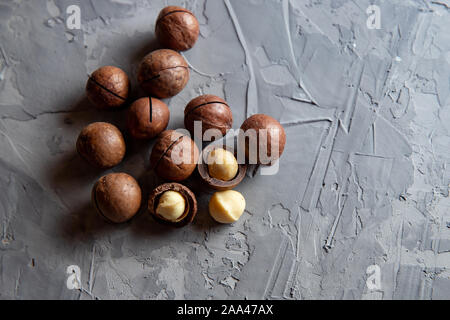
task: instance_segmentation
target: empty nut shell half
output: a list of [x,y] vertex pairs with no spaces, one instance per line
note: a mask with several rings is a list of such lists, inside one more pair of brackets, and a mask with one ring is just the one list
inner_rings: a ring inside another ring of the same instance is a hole
[[202,155],[201,161],[198,165],[198,171],[201,178],[208,186],[216,190],[225,191],[233,189],[239,185],[244,179],[246,175],[247,169],[247,164],[238,164],[238,172],[236,176],[232,180],[228,181],[219,180],[211,176],[209,171],[208,164],[204,161],[208,159],[208,155],[215,149],[223,148],[233,153],[233,151],[236,157],[236,151],[232,148],[228,146],[215,145],[211,145],[203,150]]
[[151,96],[156,97],[161,99],[173,97],[182,91],[188,83],[190,76],[189,67],[186,61],[178,52],[167,49],[161,49],[148,54],[141,63],[138,72],[138,81],[142,88]]
[[[197,200],[195,194],[188,188],[183,185],[176,183],[168,183],[160,186],[153,190],[149,196],[148,209],[153,218],[158,222],[161,223],[179,228],[183,227],[191,223],[194,219],[197,213]],[[170,221],[157,214],[157,209],[161,196],[168,191],[173,191],[177,192],[182,195],[185,200],[186,208],[184,214],[176,221]]]
[[202,134],[201,139],[207,130],[214,129],[218,130],[224,137],[233,125],[233,115],[231,110],[226,101],[221,98],[214,95],[202,95],[192,100],[185,108],[185,116],[184,120],[185,128],[190,131],[191,135],[194,136],[194,129],[195,122],[201,122],[202,126],[202,132],[197,132]]

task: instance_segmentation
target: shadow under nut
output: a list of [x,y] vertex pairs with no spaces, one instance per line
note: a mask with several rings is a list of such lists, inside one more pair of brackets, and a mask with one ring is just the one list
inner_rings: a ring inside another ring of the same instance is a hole
[[89,163],[97,168],[104,169],[112,168],[122,162],[126,152],[126,145],[122,134],[118,128],[113,125],[106,123],[93,123],[83,129],[78,138],[76,146],[78,154]]

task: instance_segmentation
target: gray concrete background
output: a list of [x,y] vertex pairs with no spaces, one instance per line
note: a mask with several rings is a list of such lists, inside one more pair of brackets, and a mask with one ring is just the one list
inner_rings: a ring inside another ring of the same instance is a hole
[[[92,169],[75,154],[75,142],[80,129],[94,121],[110,121],[124,130],[124,112],[104,113],[95,111],[83,96],[87,75],[102,65],[115,65],[127,71],[133,81],[134,97],[142,95],[136,85],[136,70],[141,57],[158,47],[153,34],[155,18],[168,1],[94,0],[0,1],[0,299],[231,299],[450,299],[450,201],[448,197],[450,174],[450,1],[437,1],[207,0],[171,1],[195,11],[201,24],[201,36],[195,48],[184,54],[192,67],[190,84],[181,94],[168,101],[172,114],[170,128],[182,127],[184,105],[198,94],[210,93],[225,97],[232,107],[237,129],[248,115],[265,112],[284,123],[289,140],[277,176],[254,175],[238,187],[249,203],[244,217],[233,226],[217,226],[207,214],[207,203],[212,192],[201,187],[194,177],[186,183],[199,194],[200,212],[194,224],[182,230],[172,230],[154,223],[145,210],[128,225],[110,226],[97,217],[90,204],[90,187],[103,173]],[[128,141],[127,159],[113,171],[129,173],[138,178],[146,193],[160,182],[148,169],[151,144]],[[81,30],[68,30],[66,8],[70,5],[81,6]],[[68,266],[80,266],[82,290],[69,290],[66,285]],[[368,29],[366,9],[373,3],[381,9],[381,30]],[[374,289],[365,284],[372,274],[374,264],[380,268],[381,286]]]

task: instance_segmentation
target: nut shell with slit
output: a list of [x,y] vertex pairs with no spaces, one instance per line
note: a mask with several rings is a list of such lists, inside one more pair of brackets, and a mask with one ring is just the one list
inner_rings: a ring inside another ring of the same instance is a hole
[[128,129],[132,136],[137,139],[152,139],[158,135],[167,128],[170,118],[170,112],[168,106],[159,99],[146,97],[137,100],[131,105],[128,111]]
[[186,61],[178,52],[167,49],[161,49],[148,54],[142,61],[139,67],[138,74],[138,82],[146,93],[153,97],[156,97],[161,99],[173,97],[182,91],[186,86],[190,77],[189,67]]
[[191,176],[197,165],[199,157],[199,149],[193,140],[189,137],[173,130],[166,130],[159,137],[153,148],[150,159],[151,166],[157,175],[165,180],[179,182],[185,180]]
[[221,98],[214,95],[202,95],[192,100],[186,107],[184,113],[185,114],[184,121],[186,129],[190,131],[191,135],[194,136],[195,122],[201,122],[202,126],[202,131],[197,133],[197,135],[202,134],[202,138],[207,130],[215,129],[224,137],[233,125],[233,115],[231,110],[226,101]]
[[95,71],[89,78],[86,87],[86,93],[88,98],[96,108],[103,110],[112,110],[117,109],[125,105],[128,99],[130,90],[130,82],[126,73],[119,68],[112,66],[104,66]]
[[182,7],[174,6],[168,6],[161,11],[157,19],[155,31],[159,41],[164,47],[179,51],[185,51],[191,49],[195,44],[199,36],[199,22],[192,12]]

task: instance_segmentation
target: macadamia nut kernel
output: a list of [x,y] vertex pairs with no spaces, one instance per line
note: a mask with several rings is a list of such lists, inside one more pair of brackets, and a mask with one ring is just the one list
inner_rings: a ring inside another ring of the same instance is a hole
[[190,189],[183,185],[176,183],[166,183],[154,189],[149,195],[148,206],[148,210],[152,217],[159,223],[178,228],[184,227],[193,221],[197,213],[197,200],[195,194]]
[[230,224],[238,221],[244,212],[246,207],[246,203],[245,199],[242,194],[236,191],[230,190],[215,193],[211,199],[209,205],[209,210],[210,214],[217,222],[225,224]]
[[165,219],[169,221],[178,221],[182,217],[185,212],[186,208],[186,203],[185,199],[179,192],[173,191],[166,191],[161,197],[157,206],[156,213]]
[[210,175],[214,178],[220,180],[225,181],[229,181],[236,177],[239,167],[236,159],[234,155],[229,151],[224,149],[219,148],[213,150],[208,156],[208,166]]

